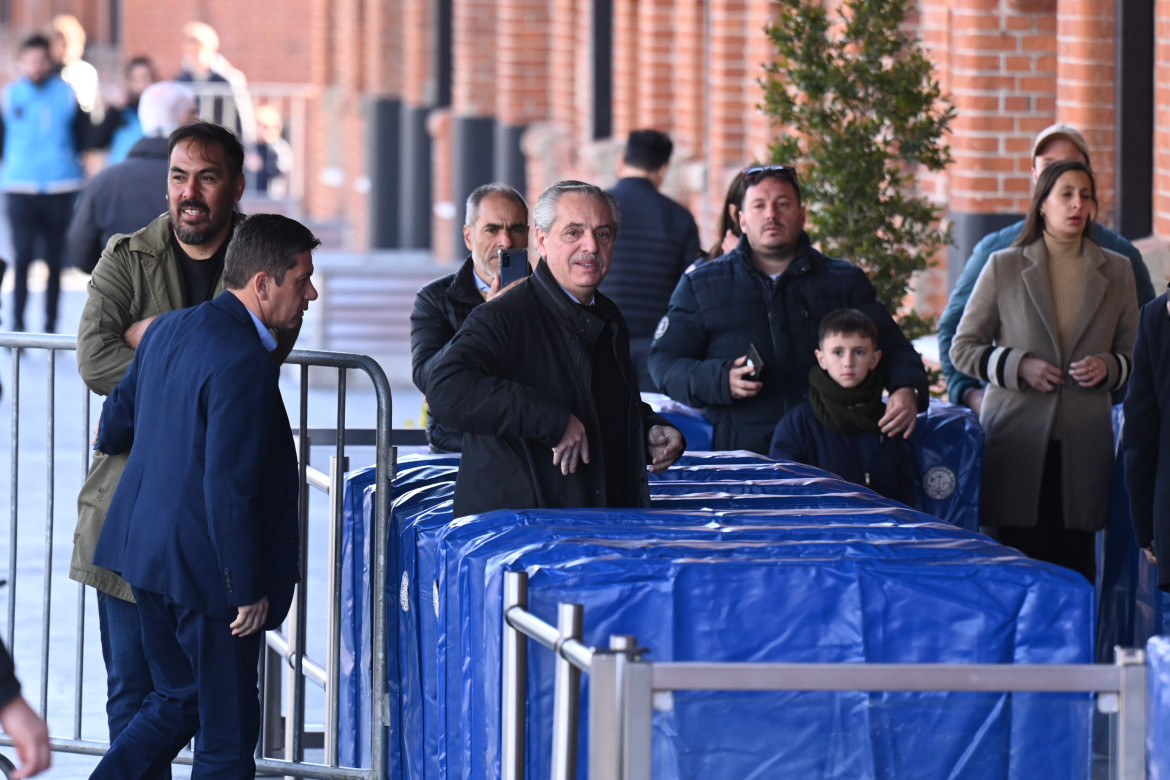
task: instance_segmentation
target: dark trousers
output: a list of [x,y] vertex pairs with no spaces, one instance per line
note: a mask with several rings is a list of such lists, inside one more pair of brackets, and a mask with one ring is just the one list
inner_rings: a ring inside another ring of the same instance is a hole
[[995,537],[1003,544],[1016,548],[1029,557],[1057,564],[1081,573],[1091,582],[1095,583],[1095,533],[1065,528],[1063,511],[1060,442],[1050,442],[1046,454],[1035,527],[1000,527]]
[[258,662],[263,632],[242,638],[232,636],[228,623],[178,605],[168,596],[134,588],[142,627],[143,644],[155,688],[91,775],[91,780],[137,780],[161,759],[171,760],[198,730],[191,780],[241,780],[255,777],[254,752],[259,734]]
[[42,195],[7,193],[5,197],[14,251],[14,296],[12,316],[12,330],[25,331],[25,311],[28,293],[27,281],[29,268],[37,255],[38,238],[41,242],[41,256],[48,268],[48,278],[46,291],[44,331],[55,332],[60,288],[60,276],[66,235],[73,212],[75,193],[65,193]]
[[[137,605],[98,591],[98,614],[103,658],[107,673],[107,702],[106,707],[111,745],[128,725],[147,697],[154,689],[151,673],[143,646],[142,628]],[[145,780],[169,780],[172,776],[170,758],[161,758],[141,776]]]

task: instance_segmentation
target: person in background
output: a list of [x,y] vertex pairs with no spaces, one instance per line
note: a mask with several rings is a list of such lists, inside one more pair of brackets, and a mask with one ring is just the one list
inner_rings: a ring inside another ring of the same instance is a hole
[[708,258],[713,260],[731,252],[739,244],[739,239],[742,234],[738,221],[739,204],[742,199],[743,173],[741,169],[734,175],[729,183],[720,214],[716,227],[716,240],[707,253]]
[[108,149],[106,165],[114,165],[125,159],[134,145],[143,135],[138,109],[142,94],[150,85],[158,81],[157,73],[152,61],[148,57],[138,56],[128,61],[124,69],[124,82],[106,96],[107,110],[101,123],[94,126],[90,145],[97,149]]
[[1037,559],[1065,566],[1094,581],[1094,533],[1106,526],[1114,455],[1110,393],[1124,388],[1130,375],[1138,309],[1131,261],[1100,247],[1088,238],[1097,208],[1095,182],[1089,167],[1079,159],[1048,163],[1038,178],[1023,232],[1012,248],[994,253],[977,280],[949,351],[956,369],[988,385],[979,416],[986,436],[981,495],[981,521],[999,541]]
[[284,122],[276,106],[269,104],[263,104],[256,109],[257,142],[254,151],[248,155],[247,167],[257,191],[275,199],[280,199],[289,195],[289,177],[293,164],[293,153],[291,145],[283,136]]
[[[495,182],[477,187],[467,198],[463,233],[469,254],[457,272],[428,283],[417,293],[411,316],[412,377],[416,387],[425,394],[432,371],[442,353],[474,309],[483,303],[492,300],[517,283],[501,289],[498,268],[498,250],[529,248],[528,205],[519,192],[507,184]],[[431,412],[427,414],[426,433],[432,452],[459,452],[462,445],[462,432],[450,428]]]
[[600,289],[619,307],[630,331],[630,351],[641,391],[655,391],[646,365],[656,324],[667,310],[672,291],[685,270],[702,255],[697,226],[693,217],[686,208],[660,192],[669,166],[674,145],[668,135],[657,130],[642,129],[629,134],[621,168],[621,178],[610,191],[617,200],[622,214],[622,230],[613,247],[613,264]]
[[127,159],[105,169],[88,183],[77,205],[67,234],[67,253],[74,266],[87,273],[92,273],[106,244],[116,234],[131,234],[150,223],[166,210],[167,185],[169,160],[168,137],[171,132],[195,118],[195,97],[188,87],[176,82],[160,82],[147,87],[137,104],[140,120],[135,120],[146,134],[133,145]]
[[40,256],[48,268],[45,304],[44,331],[56,332],[64,242],[77,192],[83,186],[84,176],[79,154],[87,138],[90,128],[87,114],[79,107],[73,88],[54,72],[48,39],[38,34],[25,39],[18,50],[22,77],[5,86],[0,96],[0,187],[4,194],[14,250],[15,276],[12,330],[25,331],[25,311],[28,293],[28,271],[34,259]]
[[93,65],[83,59],[87,37],[84,28],[75,16],[68,14],[59,14],[52,18],[48,32],[51,56],[63,80],[72,87],[82,111],[91,116],[94,122],[100,122],[102,118],[99,77]]
[[815,353],[818,365],[810,369],[808,399],[791,410],[777,425],[771,443],[769,457],[816,466],[911,507],[917,507],[916,465],[913,453],[906,439],[883,435],[879,422],[885,413],[880,377],[874,371],[881,359],[881,351],[877,346],[877,328],[869,317],[855,309],[839,309],[824,315],[819,330],[819,346]]
[[256,140],[256,126],[253,106],[244,74],[232,65],[220,51],[220,40],[216,30],[206,23],[192,21],[182,27],[182,69],[174,80],[186,83],[193,89],[201,103],[199,112],[202,117],[236,131],[246,148],[252,148]]
[[[985,392],[982,383],[956,369],[949,354],[952,341],[976,281],[993,253],[1013,246],[1027,224],[1025,219],[984,237],[974,248],[950,296],[937,328],[940,361],[950,400],[979,412]],[[1034,184],[1046,166],[1059,160],[1078,160],[1091,168],[1089,147],[1081,133],[1071,125],[1058,122],[1037,134],[1032,147],[1032,179]],[[1097,246],[1125,256],[1131,263],[1139,306],[1151,300],[1155,295],[1149,272],[1139,252],[1128,240],[1093,220],[1088,237]]]

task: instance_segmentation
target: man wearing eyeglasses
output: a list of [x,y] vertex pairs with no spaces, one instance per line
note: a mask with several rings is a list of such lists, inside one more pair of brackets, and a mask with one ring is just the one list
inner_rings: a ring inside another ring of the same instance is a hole
[[786,165],[747,168],[738,218],[743,234],[737,247],[722,258],[696,267],[677,283],[668,312],[657,328],[649,362],[651,377],[661,390],[679,402],[702,409],[714,427],[715,449],[743,449],[766,454],[775,424],[806,396],[821,317],[836,308],[852,308],[865,312],[878,327],[882,360],[878,370],[889,393],[886,412],[879,422],[884,435],[908,437],[915,427],[916,413],[928,404],[927,380],[921,358],[876,297],[873,286],[859,267],[816,251],[804,229],[805,215],[796,171]]

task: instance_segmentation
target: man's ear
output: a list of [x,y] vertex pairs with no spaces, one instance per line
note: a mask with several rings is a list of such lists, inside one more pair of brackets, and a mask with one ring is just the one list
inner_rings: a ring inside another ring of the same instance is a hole
[[824,354],[819,348],[815,350],[815,354],[818,364],[823,370],[827,370],[827,367]]
[[871,371],[877,367],[880,362],[882,355],[882,351],[879,349],[875,349],[871,354],[869,369]]
[[465,242],[466,247],[469,251],[473,250],[472,241],[472,227],[467,225],[463,225],[463,234]]
[[267,273],[260,271],[253,276],[250,283],[253,292],[259,300],[267,300],[272,286],[272,279]]

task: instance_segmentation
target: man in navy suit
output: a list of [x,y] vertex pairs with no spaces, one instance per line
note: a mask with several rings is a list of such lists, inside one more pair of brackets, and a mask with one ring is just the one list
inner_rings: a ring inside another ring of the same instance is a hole
[[255,776],[253,755],[259,732],[257,665],[264,630],[276,628],[286,616],[298,576],[297,467],[290,428],[278,386],[278,364],[269,354],[277,346],[268,328],[295,329],[317,293],[312,283],[312,251],[320,241],[298,222],[279,215],[255,215],[240,224],[228,249],[223,275],[225,293],[199,306],[160,315],[146,332],[125,375],[104,404],[95,448],[112,455],[133,447],[98,541],[93,562],[118,573],[131,584],[141,615],[143,643],[155,688],[91,776],[123,780],[140,777],[158,758],[172,758],[198,730],[192,778],[239,778]]

